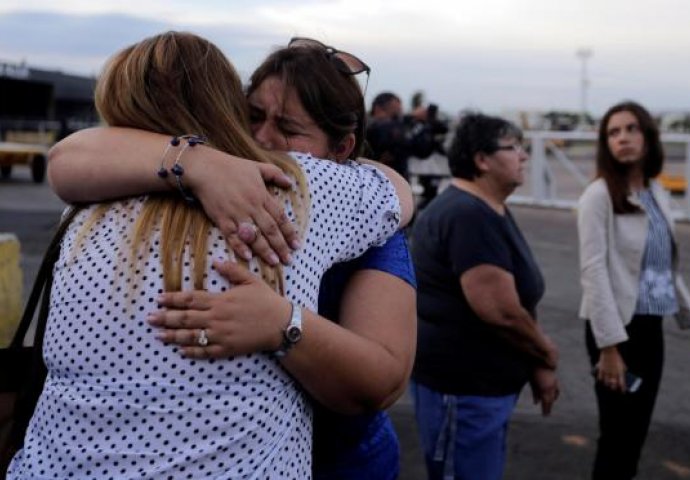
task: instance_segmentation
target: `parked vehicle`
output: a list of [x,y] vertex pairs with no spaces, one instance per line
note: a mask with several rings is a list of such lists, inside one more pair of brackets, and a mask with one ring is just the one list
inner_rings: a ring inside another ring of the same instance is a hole
[[668,190],[673,194],[681,195],[684,194],[687,186],[687,181],[684,175],[674,174],[661,173],[658,178],[659,182],[663,185],[664,188]]
[[55,131],[16,131],[12,130],[5,133],[4,138],[5,142],[0,142],[0,176],[3,178],[9,178],[15,165],[26,165],[31,169],[32,179],[37,183],[42,183],[45,177],[46,169],[47,153],[50,147],[55,141]]
[[28,144],[12,142],[0,142],[0,175],[3,178],[9,178],[15,165],[26,165],[30,168],[33,181],[37,183],[42,183],[45,177],[48,146],[39,144]]

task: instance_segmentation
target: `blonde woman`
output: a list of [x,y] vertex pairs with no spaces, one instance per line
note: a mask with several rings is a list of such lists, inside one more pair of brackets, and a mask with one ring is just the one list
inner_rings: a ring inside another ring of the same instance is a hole
[[[262,326],[227,358],[202,362],[180,357],[176,349],[160,344],[146,318],[163,290],[202,289],[218,292],[231,287],[211,266],[212,259],[229,257],[231,251],[220,233],[197,206],[187,202],[184,181],[185,154],[190,162],[199,137],[174,140],[161,164],[161,180],[183,190],[183,196],[163,194],[128,199],[85,209],[69,229],[57,264],[43,351],[49,375],[21,449],[10,466],[8,478],[252,478],[299,479],[311,477],[311,418],[303,393],[276,359],[298,343],[301,334],[308,340],[310,323],[301,323],[302,307],[315,309],[320,277],[333,263],[353,257],[392,234],[398,226],[400,205],[393,184],[376,169],[351,164],[339,165],[303,155],[269,154],[257,148],[251,139],[242,88],[234,69],[214,45],[192,34],[170,32],[141,41],[113,56],[99,81],[95,102],[106,124],[175,134],[195,133],[223,152],[278,166],[295,180],[283,201],[289,218],[303,227],[303,247],[294,254],[291,264],[283,268],[254,259],[248,267],[292,300],[280,322]],[[214,340],[211,330],[196,329],[187,333],[199,348],[213,348]],[[336,186],[342,192],[336,200],[326,192]]]
[[[304,322],[311,322],[309,341],[304,341],[280,362],[314,401],[313,471],[315,479],[397,479],[399,467],[399,445],[392,423],[383,410],[395,402],[406,386],[414,355],[416,328],[414,273],[403,232],[399,232],[380,247],[373,247],[356,259],[336,265],[326,273],[319,289],[319,312],[304,311]],[[254,140],[269,150],[309,152],[316,156],[340,162],[359,157],[364,138],[365,102],[357,77],[369,71],[365,63],[353,55],[315,40],[298,37],[271,53],[253,73],[246,91]],[[159,167],[162,135],[139,130],[106,127],[79,131],[51,149],[49,171],[52,187],[68,202],[89,202],[148,193],[163,186],[151,173]],[[218,268],[237,287],[222,293],[199,291],[170,293],[160,300],[162,308],[151,320],[168,343],[184,346],[180,352],[190,356],[199,353],[205,358],[225,357],[224,343],[231,347],[247,334],[256,335],[258,328],[271,314],[283,319],[286,299],[271,291],[254,275],[237,276],[245,269],[228,264]],[[191,153],[202,157],[190,163],[184,176],[205,211],[231,242],[237,225],[250,218],[260,230],[249,245],[255,253],[270,262],[272,255],[287,258],[275,234],[290,227],[289,222],[276,223],[282,228],[270,230],[270,216],[260,210],[272,204],[261,199],[266,190],[261,180],[258,186],[245,176],[247,167],[256,167],[257,162],[235,161],[227,154],[199,145]],[[214,333],[214,347],[198,351],[185,331],[204,328]],[[187,319],[183,329],[177,320],[182,314]],[[205,170],[194,169],[194,165],[205,165]],[[102,152],[106,144],[112,156]],[[407,223],[407,216],[402,214],[401,223]]]

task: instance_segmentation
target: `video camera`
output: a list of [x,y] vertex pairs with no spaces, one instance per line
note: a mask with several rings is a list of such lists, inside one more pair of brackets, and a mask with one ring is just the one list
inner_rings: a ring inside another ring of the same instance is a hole
[[411,115],[407,115],[402,119],[407,132],[406,134],[412,146],[414,151],[412,155],[423,160],[435,152],[445,155],[445,150],[444,146],[446,134],[448,133],[449,129],[447,120],[441,120],[438,115],[438,105],[432,103],[427,106],[425,114],[422,119],[416,117]]
[[446,154],[443,145],[446,135],[449,130],[447,122],[438,118],[438,105],[431,104],[427,107],[424,115],[406,115],[383,121],[375,121],[370,123],[367,133],[367,139],[373,158],[380,158],[383,153],[387,152],[398,158],[405,158],[413,156],[421,159],[425,159],[435,152]]

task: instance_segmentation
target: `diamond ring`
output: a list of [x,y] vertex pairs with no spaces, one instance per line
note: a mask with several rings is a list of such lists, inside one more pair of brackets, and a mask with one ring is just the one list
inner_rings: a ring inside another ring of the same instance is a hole
[[207,346],[209,342],[207,334],[206,329],[201,329],[199,332],[197,339],[197,344],[202,347],[203,347]]

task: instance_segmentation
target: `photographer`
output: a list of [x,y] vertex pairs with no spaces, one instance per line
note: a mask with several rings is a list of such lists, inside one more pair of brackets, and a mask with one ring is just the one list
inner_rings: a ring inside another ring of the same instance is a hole
[[442,137],[449,130],[445,124],[437,119],[438,106],[432,104],[426,108],[419,108],[409,115],[403,115],[401,99],[391,92],[384,92],[375,97],[372,104],[367,134],[368,156],[389,165],[406,178],[408,178],[408,157],[428,158],[435,150],[443,153]]

